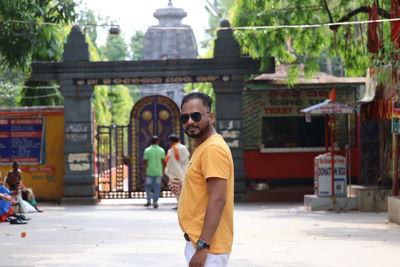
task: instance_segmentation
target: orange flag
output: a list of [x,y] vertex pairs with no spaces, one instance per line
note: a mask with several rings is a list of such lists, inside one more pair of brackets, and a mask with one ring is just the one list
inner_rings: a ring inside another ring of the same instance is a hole
[[329,95],[329,98],[332,102],[336,102],[336,89],[337,88],[333,87]]

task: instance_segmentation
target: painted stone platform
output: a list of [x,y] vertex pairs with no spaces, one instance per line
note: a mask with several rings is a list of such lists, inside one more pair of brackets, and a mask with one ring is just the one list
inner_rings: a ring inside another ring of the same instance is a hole
[[305,195],[304,198],[304,205],[306,209],[313,211],[343,211],[356,210],[357,208],[357,199],[353,197],[320,197],[316,195]]
[[389,221],[392,222],[399,224],[400,224],[400,197],[398,196],[389,196],[388,199],[388,213]]
[[354,185],[348,188],[349,196],[357,198],[357,206],[359,211],[368,212],[388,212],[388,197],[391,193],[391,189],[386,187],[378,186],[368,186]]

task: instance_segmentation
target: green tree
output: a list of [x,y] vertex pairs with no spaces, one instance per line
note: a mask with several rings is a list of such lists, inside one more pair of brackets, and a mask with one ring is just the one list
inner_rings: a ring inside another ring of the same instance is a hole
[[[95,112],[97,125],[109,125],[113,123],[117,125],[124,125],[128,124],[129,120],[130,112],[134,103],[127,87],[123,85],[113,86],[97,85],[99,86],[95,86],[94,92],[92,98],[92,106]],[[91,61],[100,61],[101,59],[98,51],[88,35],[86,39],[89,45],[89,49],[90,57]]]
[[[134,35],[131,38],[129,46],[130,59],[135,60],[142,60],[143,58],[144,37],[145,35],[143,31],[136,31]],[[141,98],[140,87],[136,85],[129,85],[128,88],[131,96],[134,101],[138,101]]]
[[209,27],[205,30],[206,37],[201,43],[201,47],[209,49],[213,47],[213,41],[216,37],[216,33],[220,23],[222,19],[229,17],[229,12],[232,8],[235,0],[214,0],[211,4],[213,6],[207,5],[205,7],[209,17],[208,21]]
[[[367,33],[366,26],[350,25],[338,27],[294,28],[259,30],[235,30],[235,36],[241,45],[244,52],[255,58],[261,58],[263,63],[267,57],[273,56],[278,63],[304,63],[306,75],[310,76],[319,69],[320,65],[318,61],[323,52],[329,58],[334,59],[339,57],[344,66],[346,76],[362,76],[370,65],[370,55],[366,48]],[[281,1],[269,0],[236,0],[231,13],[232,26],[299,25],[314,24],[353,20],[368,20],[368,7],[374,2],[369,0],[361,0],[357,1],[345,0],[328,1],[324,0],[285,0]],[[389,42],[389,23],[384,23],[380,33],[385,41]],[[384,10],[390,10],[390,0],[379,1],[382,15]],[[300,70],[292,69],[292,75]],[[289,39],[291,44],[289,50],[288,46]]]
[[131,38],[129,47],[130,57],[133,60],[139,60],[143,59],[143,55],[144,37],[145,35],[143,31],[136,31],[134,35]]
[[92,105],[93,109],[95,112],[96,124],[98,125],[107,126],[105,125],[110,125],[112,120],[112,115],[110,109],[110,103],[108,97],[108,87],[106,86],[100,85],[95,87],[92,98]]
[[125,42],[122,34],[109,34],[106,40],[106,44],[100,47],[99,50],[100,58],[105,61],[113,61],[126,60],[129,56],[128,48]]
[[[0,64],[5,72],[15,72],[20,77],[28,76],[29,72],[29,65],[31,61],[55,61],[60,60],[62,54],[63,42],[66,32],[66,27],[56,24],[69,24],[75,19],[76,15],[74,10],[75,5],[72,0],[53,1],[33,0],[21,0],[17,1],[9,0],[2,0],[0,3],[0,32]],[[49,88],[52,84],[47,83],[27,82],[22,90],[17,90],[21,95],[19,98],[22,105],[56,105],[62,102],[61,96],[56,88]],[[16,104],[16,99],[17,95],[14,95],[14,104]],[[1,87],[3,92],[8,89]],[[41,88],[37,89],[38,84]]]
[[[213,55],[214,42],[213,41],[216,37],[216,33],[220,23],[223,18],[228,18],[229,10],[233,7],[234,0],[215,0],[212,2],[212,6],[205,6],[209,16],[209,21],[208,19],[209,26],[206,32],[206,38],[201,44],[202,47],[207,49],[206,53],[199,58],[211,58]],[[211,83],[197,83],[195,84],[188,84],[184,87],[186,92],[199,91],[207,94],[213,98],[211,99],[215,99],[215,93]],[[215,101],[212,106],[213,113],[215,111]]]
[[97,29],[96,25],[98,25],[100,20],[101,22],[102,20],[101,16],[94,14],[96,13],[92,10],[87,8],[81,8],[80,10],[79,17],[77,21],[77,23],[83,27],[85,32],[93,42],[94,46],[97,46],[96,43],[98,35],[97,33]]
[[24,78],[23,74],[19,71],[15,70],[5,69],[4,66],[0,66],[0,106],[5,107],[12,107],[16,106],[19,100],[19,96],[22,89],[23,88]]
[[44,0],[2,0],[0,3],[0,64],[12,68],[17,67],[24,70],[28,69],[29,63],[33,60],[55,60],[59,58],[61,54],[62,43],[58,37],[59,33],[64,31],[63,27],[51,25],[45,25],[41,23],[69,24],[76,18],[75,5],[72,0],[46,1]]
[[[92,107],[95,113],[96,123],[97,125],[101,125],[105,126],[111,124],[112,116],[110,108],[110,101],[108,95],[108,86],[103,85],[95,86],[94,91],[92,97]],[[86,35],[86,42],[88,43],[89,49],[90,61],[100,61],[100,57],[96,47],[90,37]]]
[[133,101],[131,96],[127,87],[123,85],[117,85],[111,87],[108,94],[110,100],[112,117],[112,122],[116,125],[125,125],[129,124],[130,112],[133,106]]

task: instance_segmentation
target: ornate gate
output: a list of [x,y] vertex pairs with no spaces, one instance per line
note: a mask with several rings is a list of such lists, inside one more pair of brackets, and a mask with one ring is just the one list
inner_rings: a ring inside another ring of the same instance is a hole
[[116,198],[130,198],[130,193],[127,185],[128,173],[128,168],[124,163],[124,154],[126,154],[127,146],[128,126],[97,126],[97,160],[96,164],[97,170],[97,190],[99,199]]
[[[160,140],[160,146],[166,150],[169,148],[168,137],[171,133],[175,133],[183,139],[183,132],[179,120],[179,108],[170,98],[158,95],[143,98],[137,102],[131,112],[130,122],[129,126],[98,126],[97,131],[97,190],[99,199],[141,198],[145,198],[144,186],[143,153],[153,135],[159,136]],[[172,193],[167,188],[167,181],[163,180],[160,197],[173,197]]]

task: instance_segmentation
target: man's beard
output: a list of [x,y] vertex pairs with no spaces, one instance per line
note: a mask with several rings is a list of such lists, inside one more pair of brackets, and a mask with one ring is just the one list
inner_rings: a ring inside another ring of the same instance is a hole
[[[188,127],[183,131],[191,138],[197,138],[201,136],[208,131],[209,127],[210,127],[208,123],[202,130],[199,126],[194,126]],[[190,133],[188,130],[188,128],[198,128],[199,130],[199,132],[197,133]]]

